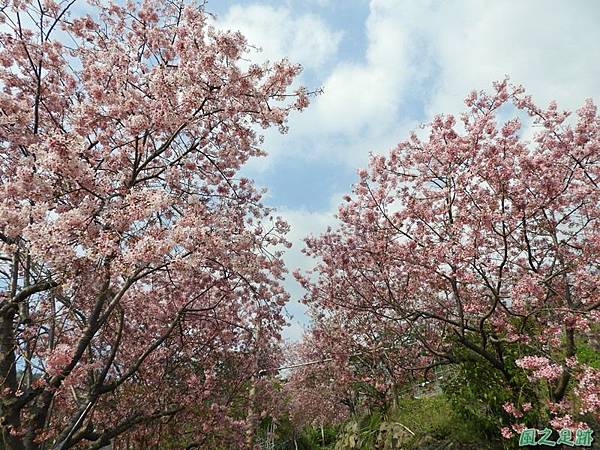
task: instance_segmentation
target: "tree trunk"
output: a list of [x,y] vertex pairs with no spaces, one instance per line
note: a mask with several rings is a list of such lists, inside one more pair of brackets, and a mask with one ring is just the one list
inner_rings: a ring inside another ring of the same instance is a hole
[[252,376],[249,383],[251,383],[249,392],[248,397],[247,422],[246,436],[245,443],[247,450],[252,450],[254,442],[255,422],[255,408],[254,406],[256,391],[255,385],[256,381],[254,376]]
[[[0,379],[2,382],[0,385],[0,429],[3,448],[13,450],[23,450],[24,446],[20,438],[11,434],[11,430],[19,431],[20,423],[20,418],[19,409],[14,407],[15,395],[17,388],[17,374],[15,356],[15,342],[14,329],[15,309],[9,306],[2,314],[0,318]],[[1,307],[7,307],[4,302]]]

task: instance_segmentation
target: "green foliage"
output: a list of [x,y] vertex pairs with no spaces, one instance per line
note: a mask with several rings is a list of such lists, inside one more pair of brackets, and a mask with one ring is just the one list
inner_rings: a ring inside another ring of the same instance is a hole
[[326,425],[322,427],[307,427],[302,430],[297,430],[287,416],[278,419],[274,427],[272,424],[272,418],[265,418],[261,423],[257,435],[257,442],[268,442],[269,429],[273,431],[273,436],[271,440],[273,447],[264,446],[264,448],[272,448],[278,450],[332,450],[335,443],[339,432],[338,426]]
[[577,343],[577,351],[576,355],[579,362],[590,366],[594,368],[600,368],[600,351],[592,346],[590,343],[583,340]]
[[430,436],[435,439],[452,441],[457,443],[466,444],[477,442],[485,437],[475,422],[467,421],[454,410],[450,402],[444,394],[416,399],[407,398],[400,400],[395,416],[395,420],[407,427],[413,434],[412,442],[417,442],[424,436]]
[[311,444],[311,449],[331,449],[335,444],[339,431],[338,427],[327,425],[322,427],[309,427],[302,431],[302,435],[303,439]]
[[377,439],[382,421],[382,416],[376,412],[375,413],[353,420],[346,424],[337,441],[335,446],[335,450],[361,450],[374,449]]
[[506,415],[502,407],[504,403],[512,400],[512,394],[506,387],[503,380],[495,370],[490,370],[486,363],[473,363],[460,365],[453,374],[442,382],[442,389],[449,400],[455,413],[463,419],[473,424],[487,436],[497,434],[500,427],[505,425],[503,418]]
[[388,410],[388,414],[383,416],[378,413],[372,413],[359,419],[355,419],[348,422],[340,434],[334,450],[374,450],[419,449],[431,442],[452,446],[452,448],[475,448],[479,449],[488,448],[487,437],[478,427],[477,423],[466,420],[455,412],[449,400],[442,393],[435,396],[416,399],[408,398],[400,399],[396,406]]
[[407,427],[400,423],[391,421],[386,421],[381,423],[377,439],[377,448],[385,450],[390,450],[403,447],[405,443],[409,441],[411,437],[410,431]]
[[523,349],[516,345],[512,347],[505,346],[504,360],[508,377],[483,358],[476,357],[466,349],[456,350],[458,355],[464,352],[465,359],[454,367],[441,382],[441,386],[453,409],[461,418],[473,424],[489,439],[496,439],[500,437],[499,429],[517,420],[508,414],[503,407],[506,403],[512,403],[518,408],[526,403],[531,403],[532,407],[519,421],[526,423],[531,427],[547,424],[548,418],[541,405],[543,396],[534,385],[529,382],[525,371],[515,365],[515,361],[523,355]]
[[412,436],[406,426],[394,420],[393,416],[383,416],[376,412],[367,415],[357,420],[352,420],[346,425],[339,437],[334,448],[336,450],[368,450],[372,449],[385,450],[391,450],[403,448]]

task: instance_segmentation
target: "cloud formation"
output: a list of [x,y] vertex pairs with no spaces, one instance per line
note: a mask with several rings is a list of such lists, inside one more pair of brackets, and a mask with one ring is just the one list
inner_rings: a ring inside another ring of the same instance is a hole
[[313,14],[302,14],[298,15],[291,11],[289,7],[275,7],[264,4],[251,4],[247,6],[236,5],[231,7],[223,17],[219,17],[217,23],[222,29],[240,30],[250,44],[261,48],[262,52],[253,59],[274,61],[285,57],[294,62],[302,64],[306,69],[318,69],[328,60],[334,56],[342,37],[342,33],[331,30],[323,19]]

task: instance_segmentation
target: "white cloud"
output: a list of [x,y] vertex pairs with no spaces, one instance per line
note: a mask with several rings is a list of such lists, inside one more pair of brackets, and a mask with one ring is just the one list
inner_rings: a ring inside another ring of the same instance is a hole
[[284,287],[291,296],[291,300],[286,309],[293,315],[290,326],[284,329],[284,337],[289,340],[298,340],[302,337],[303,327],[307,324],[306,307],[300,301],[304,294],[304,290],[294,278],[291,272],[297,269],[305,271],[313,266],[314,261],[302,253],[304,246],[303,239],[309,235],[318,235],[324,232],[328,227],[335,224],[334,216],[341,201],[341,195],[336,194],[331,196],[329,209],[322,211],[313,212],[302,209],[278,209],[278,214],[285,218],[292,228],[287,238],[293,243],[293,247],[285,252],[284,259],[286,265],[290,271],[284,283]]
[[[338,133],[369,137],[373,133],[391,129],[400,117],[411,115],[410,103],[424,102],[426,118],[441,113],[462,111],[464,98],[471,89],[490,89],[492,81],[501,80],[507,73],[515,83],[522,83],[543,106],[553,99],[568,108],[578,107],[587,96],[597,96],[600,92],[600,67],[595,56],[600,54],[600,4],[592,2],[534,1],[500,1],[491,3],[469,0],[454,2],[372,0],[366,25],[368,46],[364,62],[340,63],[324,82],[325,94],[317,100],[313,114],[325,133]],[[421,91],[428,84],[428,91]]]
[[378,127],[387,122],[394,120],[398,111],[398,105],[394,97],[397,89],[398,81],[391,77],[385,68],[376,66],[371,66],[343,64],[334,71],[324,84],[324,94],[318,98],[315,105],[318,122],[326,133],[358,134],[363,131],[365,127],[370,128]]
[[299,268],[303,270],[307,269],[312,265],[311,259],[306,257],[301,251],[304,245],[302,240],[310,234],[317,235],[325,231],[327,227],[333,225],[335,221],[334,216],[336,214],[338,203],[341,203],[341,195],[333,195],[329,210],[323,211],[313,212],[302,209],[292,209],[282,208],[276,212],[283,217],[290,224],[291,228],[288,238],[293,244],[292,248],[287,251],[284,259],[288,268],[292,270]]
[[252,56],[254,61],[267,60],[274,61],[286,57],[295,63],[299,63],[308,68],[319,68],[335,55],[343,33],[331,30],[326,23],[317,16],[310,14],[294,15],[288,7],[273,7],[268,5],[252,4],[248,6],[235,5],[231,7],[224,16],[217,19],[218,26],[224,29],[239,30],[247,39],[249,44],[262,48],[262,54]]
[[[429,4],[426,9],[428,20],[414,25],[417,30],[422,30],[427,38],[427,45],[434,56],[439,71],[437,88],[427,108],[429,114],[456,110],[463,107],[462,100],[471,89],[489,88],[492,81],[502,79],[507,73],[514,82],[523,84],[537,102],[545,106],[552,99],[556,99],[563,108],[573,108],[581,104],[585,97],[596,96],[600,93],[600,68],[594,55],[600,54],[600,4],[593,2],[543,1],[515,1],[485,2],[471,1]],[[409,3],[414,9],[423,9],[422,4]]]
[[365,130],[378,129],[388,126],[396,121],[402,96],[407,86],[411,71],[409,48],[410,37],[404,28],[398,25],[398,15],[393,2],[371,2],[370,14],[367,20],[366,29],[368,46],[364,62],[340,63],[324,82],[324,94],[317,99],[314,113],[318,122],[324,131],[330,133],[359,134]]

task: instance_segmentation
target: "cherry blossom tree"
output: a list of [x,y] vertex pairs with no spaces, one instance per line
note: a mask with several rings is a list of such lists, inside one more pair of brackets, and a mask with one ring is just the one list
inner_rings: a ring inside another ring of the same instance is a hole
[[[261,193],[238,171],[249,158],[261,155],[259,129],[276,126],[285,132],[288,112],[308,106],[308,92],[290,88],[301,67],[283,61],[261,65],[247,63],[248,45],[241,34],[213,29],[201,4],[150,0],[122,3],[6,0],[0,6],[0,339],[0,432],[5,448],[27,449],[99,448],[125,432],[137,439],[161,440],[160,430],[177,429],[180,445],[192,448],[218,436],[241,448],[247,423],[238,402],[247,400],[252,374],[276,364],[268,354],[284,323],[281,310],[288,297],[279,283],[285,270],[280,255],[288,225],[261,204]],[[173,419],[191,418],[174,428]]]
[[333,339],[324,339],[318,330],[314,329],[304,335],[302,341],[293,344],[288,350],[288,361],[289,373],[284,385],[284,394],[288,402],[287,406],[292,424],[299,430],[309,426],[319,426],[338,423],[346,417],[353,405],[352,401],[353,393],[351,383],[351,372],[345,352],[349,346],[336,346]]
[[290,406],[291,416],[296,425],[335,424],[350,415],[363,413],[370,409],[384,410],[397,399],[397,395],[406,383],[422,380],[422,371],[407,369],[421,358],[416,347],[405,346],[406,336],[394,334],[399,329],[390,329],[390,324],[366,314],[339,310],[333,315],[313,317],[311,329],[303,336],[302,341],[293,346],[288,356],[292,370],[285,385],[288,396],[291,400]]
[[[413,360],[403,364],[403,370],[425,370],[440,365],[482,361],[499,374],[508,388],[519,393],[516,372],[538,387],[541,401],[556,420],[588,413],[600,415],[600,372],[580,356],[580,350],[598,345],[600,310],[600,271],[600,120],[595,106],[590,99],[573,116],[552,103],[546,110],[537,106],[521,87],[504,82],[495,83],[493,93],[472,92],[466,100],[468,111],[460,116],[460,125],[452,115],[440,115],[427,125],[420,138],[415,132],[386,156],[372,155],[368,169],[359,170],[359,180],[338,210],[339,225],[320,236],[306,239],[306,253],[317,260],[313,273],[295,275],[307,290],[305,301],[321,316],[333,315],[355,331],[349,342],[375,347],[381,343],[375,336],[398,335],[395,345],[399,352],[415,351]],[[528,119],[534,138],[526,141],[522,135],[522,119]],[[508,114],[516,118],[501,122]]]

